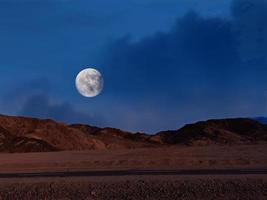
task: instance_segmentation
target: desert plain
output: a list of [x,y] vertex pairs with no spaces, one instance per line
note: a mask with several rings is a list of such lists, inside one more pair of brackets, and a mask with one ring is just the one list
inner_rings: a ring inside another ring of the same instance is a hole
[[[136,200],[148,199],[155,200],[169,199],[173,200],[178,199],[187,200],[192,199],[201,200],[222,199],[263,200],[267,199],[267,126],[250,119],[239,119],[211,120],[187,125],[180,129],[172,131],[164,131],[151,135],[140,133],[131,133],[111,128],[99,128],[86,125],[67,125],[49,120],[43,120],[19,117],[0,116],[0,140],[1,144],[0,163],[0,199],[20,200],[37,199],[74,199],[111,200],[115,199]],[[128,172],[143,171],[142,173],[130,173]]]
[[[166,199],[244,199],[261,199],[263,200],[267,198],[267,175],[244,174],[242,175],[208,175],[137,175],[112,176],[56,177],[0,178],[0,199],[94,199],[125,199],[129,200],[142,199],[151,199],[155,200]],[[7,153],[0,154],[0,174],[11,173],[66,172],[76,171],[127,170],[159,169],[163,170],[192,169],[267,169],[266,144],[260,145],[220,146],[198,147],[186,147],[188,146],[174,147],[144,148],[121,150],[66,151],[61,152],[15,153],[11,154]]]

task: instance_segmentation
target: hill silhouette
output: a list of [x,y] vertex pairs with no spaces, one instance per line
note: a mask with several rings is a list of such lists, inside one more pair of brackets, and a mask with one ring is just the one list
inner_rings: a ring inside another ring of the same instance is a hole
[[256,121],[251,119],[243,118],[238,118],[234,119],[226,119],[210,120],[206,121],[198,122],[194,124],[189,124],[178,130],[174,131],[163,131],[158,133],[157,136],[161,138],[162,143],[175,144],[199,145],[218,144],[250,144],[260,142],[267,141],[267,126]]

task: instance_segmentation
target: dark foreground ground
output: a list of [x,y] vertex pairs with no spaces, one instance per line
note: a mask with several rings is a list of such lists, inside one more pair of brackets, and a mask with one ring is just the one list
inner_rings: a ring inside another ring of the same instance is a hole
[[32,200],[37,199],[44,200],[57,199],[64,200],[62,199],[106,200],[141,200],[145,199],[150,200],[197,200],[238,200],[267,200],[267,175],[244,175],[226,176],[222,175],[214,176],[200,176],[141,176],[107,177],[54,178],[44,178],[34,179],[30,178],[10,179],[0,179],[0,199],[17,200]]
[[[0,154],[0,196],[0,200],[68,200],[68,199],[79,200],[177,200],[267,200],[267,177],[266,173],[261,172],[261,175],[255,173],[254,169],[267,169],[267,151],[266,144],[258,144],[256,145],[220,146],[216,145],[212,146],[205,146],[189,147],[185,146],[120,150],[101,150],[97,151],[65,152],[32,153],[14,154],[6,153]],[[89,176],[84,171],[97,171],[102,170],[106,171],[121,170],[189,170],[187,169],[197,170],[197,171],[205,169],[214,170],[220,170],[224,173],[205,173],[199,174],[191,173],[176,173],[166,174],[152,173],[148,174],[138,173],[118,174],[115,176],[111,176],[101,173],[96,176]],[[35,176],[37,174],[46,172],[54,177]],[[69,176],[60,177],[54,172],[61,172]],[[75,172],[83,176],[74,177],[69,175]],[[20,176],[25,173],[31,173],[31,176]],[[245,171],[254,171],[249,174],[243,172]],[[15,174],[16,176],[8,176],[8,174]],[[234,173],[227,173],[230,171],[234,170]]]
[[259,144],[255,145],[221,146],[218,145],[202,146],[176,146],[156,148],[141,148],[135,149],[113,150],[79,151],[52,152],[42,153],[14,153],[16,154],[4,153],[0,153],[0,173],[19,172],[28,172],[71,171],[106,170],[149,169],[147,170],[156,169],[174,170],[185,169],[251,169],[263,168],[267,169],[267,144]]

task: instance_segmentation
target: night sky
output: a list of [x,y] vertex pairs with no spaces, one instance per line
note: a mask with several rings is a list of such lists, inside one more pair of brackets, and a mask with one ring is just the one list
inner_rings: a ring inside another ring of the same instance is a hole
[[[125,0],[0,0],[0,110],[1,114],[49,118],[68,123],[84,123],[104,127],[109,126],[132,131],[143,131],[151,133],[166,129],[176,129],[187,123],[214,118],[266,116],[267,84],[267,0]],[[78,72],[87,67],[94,67],[102,73],[105,81],[103,92],[95,98],[84,98],[75,89],[75,78]]]

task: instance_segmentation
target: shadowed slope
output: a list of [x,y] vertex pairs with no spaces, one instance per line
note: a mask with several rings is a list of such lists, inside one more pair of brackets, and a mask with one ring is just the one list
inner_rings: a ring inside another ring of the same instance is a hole
[[[22,117],[13,117],[0,115],[0,142],[4,143],[0,147],[0,151],[17,152],[53,151],[60,150],[89,150],[112,149],[118,149],[144,147],[151,146],[151,142],[147,142],[140,136],[149,137],[142,134],[134,134],[122,131],[118,129],[108,128],[101,129],[96,127],[92,127],[87,125],[71,125],[69,126],[65,124],[56,122],[52,120],[44,120]],[[33,147],[29,147],[31,143]]]
[[100,128],[87,125],[76,124],[72,125],[68,125],[50,120],[43,120],[31,118],[19,117],[13,117],[0,115],[0,151],[5,152],[34,152],[51,151],[74,150],[89,150],[112,149],[128,149],[146,147],[153,147],[175,145],[201,145],[218,144],[222,145],[253,144],[267,141],[267,126],[251,119],[240,118],[238,119],[233,119],[211,120],[189,124],[178,130],[172,131],[163,131],[155,135],[149,135],[142,133],[132,133],[112,128]]
[[7,132],[9,137],[13,137],[22,138],[20,137],[31,139],[31,141],[42,141],[43,143],[47,143],[59,150],[77,150],[96,149],[100,149],[105,148],[104,144],[99,140],[77,129],[71,128],[64,124],[55,122],[51,120],[42,120],[30,118],[18,117],[0,116],[0,125],[6,130],[5,135]]
[[259,142],[263,141],[267,141],[267,126],[250,119],[242,118],[235,119],[231,119],[211,120],[200,122],[193,124],[189,124],[178,130],[174,131],[162,131],[155,136],[161,138],[163,143],[174,144],[200,145],[205,145],[214,143],[217,144],[247,144]]

